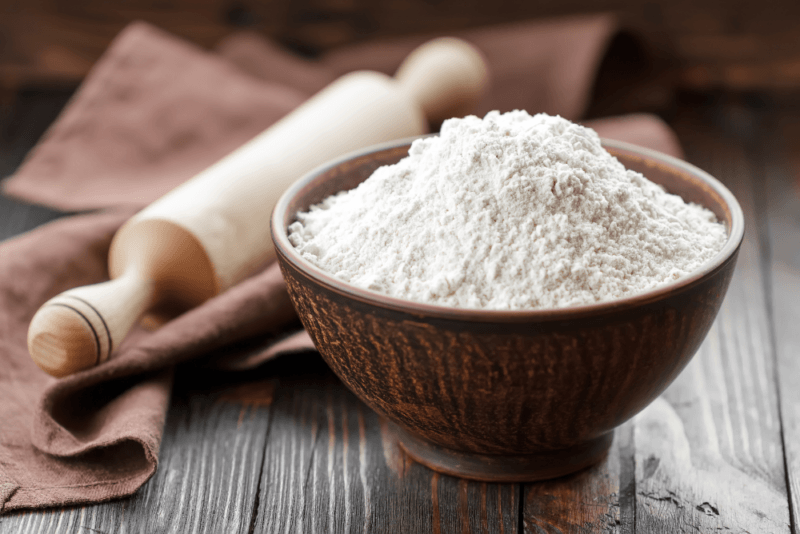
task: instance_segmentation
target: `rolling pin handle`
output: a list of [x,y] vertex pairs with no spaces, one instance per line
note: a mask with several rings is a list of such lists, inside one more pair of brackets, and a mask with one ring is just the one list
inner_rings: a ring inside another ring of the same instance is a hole
[[437,124],[448,118],[463,116],[472,111],[482,96],[488,83],[488,73],[485,60],[480,52],[474,47],[461,39],[445,37],[432,40],[415,49],[403,62],[396,73],[395,78],[401,86],[420,105],[430,124]]
[[155,295],[154,284],[130,270],[120,277],[106,282],[72,289],[58,295],[44,304],[33,317],[28,332],[28,350],[35,363],[52,376],[61,377],[92,367],[107,360],[134,323],[153,303]]

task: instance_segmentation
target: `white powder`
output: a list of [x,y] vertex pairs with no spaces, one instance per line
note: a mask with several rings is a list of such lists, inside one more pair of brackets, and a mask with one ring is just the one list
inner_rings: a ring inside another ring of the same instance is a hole
[[726,231],[709,210],[683,201],[623,165],[602,148],[596,132],[559,117],[515,111],[504,114],[491,112],[483,119],[473,116],[445,121],[438,136],[414,141],[406,158],[394,165],[382,167],[355,189],[335,195],[297,216],[299,220],[290,226],[290,241],[307,260],[333,275],[356,286],[415,301],[458,307],[513,310],[580,305],[629,296],[671,282],[693,271],[717,253],[726,242]]

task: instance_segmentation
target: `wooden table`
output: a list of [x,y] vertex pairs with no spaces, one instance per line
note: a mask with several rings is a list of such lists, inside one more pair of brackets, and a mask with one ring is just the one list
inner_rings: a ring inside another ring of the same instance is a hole
[[[388,436],[385,424],[342,386],[314,352],[284,359],[245,375],[213,376],[192,374],[188,368],[179,369],[156,475],[132,498],[99,505],[0,516],[0,533],[235,532],[485,532],[545,534],[603,532],[715,532],[796,533],[800,486],[800,131],[800,101],[776,101],[757,96],[706,95],[682,99],[671,121],[687,150],[688,159],[725,182],[742,204],[748,226],[734,279],[715,324],[697,355],[669,389],[640,415],[617,430],[611,453],[602,464],[563,479],[531,484],[482,484],[437,474],[408,459]],[[33,94],[19,100],[16,111],[7,120],[0,161],[10,172],[67,96]],[[18,233],[59,215],[54,212],[0,198],[0,238]]]

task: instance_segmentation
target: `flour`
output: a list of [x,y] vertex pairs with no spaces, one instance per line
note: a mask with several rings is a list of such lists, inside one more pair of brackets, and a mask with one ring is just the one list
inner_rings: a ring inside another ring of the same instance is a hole
[[559,117],[515,111],[504,114],[491,112],[483,119],[473,116],[445,121],[439,136],[415,140],[406,158],[394,165],[382,167],[355,189],[330,197],[299,216],[290,227],[290,241],[305,259],[350,284],[400,298],[446,306],[511,310],[561,307],[593,303],[633,295],[673,281],[693,271],[720,251],[726,240],[726,231],[709,210],[683,201],[623,165],[602,148],[596,132]]

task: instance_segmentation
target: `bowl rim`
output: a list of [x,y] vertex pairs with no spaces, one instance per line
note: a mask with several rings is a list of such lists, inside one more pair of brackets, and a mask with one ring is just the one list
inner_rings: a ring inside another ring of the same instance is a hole
[[506,310],[475,308],[460,308],[436,304],[429,304],[391,296],[375,291],[358,287],[337,278],[316,266],[301,256],[288,239],[288,226],[284,224],[285,215],[293,198],[320,175],[348,161],[375,153],[408,145],[416,139],[436,134],[428,134],[373,145],[342,155],[323,164],[308,172],[290,186],[280,197],[273,210],[270,220],[270,232],[277,253],[308,279],[339,295],[376,307],[422,317],[447,319],[472,322],[527,322],[560,321],[621,311],[658,301],[689,289],[701,282],[734,258],[743,240],[745,223],[742,209],[735,197],[720,181],[701,169],[687,162],[655,150],[616,140],[601,138],[603,147],[622,151],[675,168],[698,179],[714,192],[731,213],[731,224],[726,242],[722,249],[692,274],[650,290],[623,298],[588,304],[555,308],[540,308],[521,310]]

